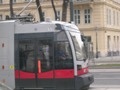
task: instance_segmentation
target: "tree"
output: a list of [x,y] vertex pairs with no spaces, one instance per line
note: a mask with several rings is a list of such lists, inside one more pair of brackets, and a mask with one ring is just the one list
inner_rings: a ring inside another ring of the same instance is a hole
[[74,21],[74,14],[73,16],[74,11],[73,0],[70,0],[70,21]]
[[9,1],[10,7],[10,13],[11,19],[14,15],[13,8],[13,0],[11,0]]
[[67,11],[69,0],[63,0],[62,11],[62,21],[66,21]]
[[58,16],[57,18],[57,14],[56,9],[54,4],[54,0],[51,0],[52,5],[54,12],[55,16],[55,20],[57,20]]
[[36,0],[36,7],[37,5],[39,15],[40,21],[44,21],[44,19],[42,9],[41,5],[39,0]]

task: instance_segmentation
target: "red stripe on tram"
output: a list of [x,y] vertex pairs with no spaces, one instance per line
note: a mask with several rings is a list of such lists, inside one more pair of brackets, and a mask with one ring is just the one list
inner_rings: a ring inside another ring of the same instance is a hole
[[18,79],[18,78],[25,79],[29,79],[27,78],[31,79],[35,78],[35,73],[26,72],[17,70],[15,72],[15,78]]
[[69,70],[66,69],[64,70],[55,70],[55,78],[74,78],[74,70],[72,69],[67,69]]
[[[74,78],[74,70],[72,69],[67,69],[63,70],[54,70],[53,72],[53,70],[45,72],[42,72],[37,74],[38,78],[47,78],[45,79],[50,78]],[[15,78],[27,79],[31,79],[35,78],[35,73],[33,73],[21,71],[16,70],[15,73]],[[86,67],[87,68],[83,68],[79,70],[78,70],[77,74],[80,76],[81,75],[88,73],[88,68]]]
[[[37,74],[38,78],[47,78],[45,79],[50,78],[74,78],[74,70],[72,69],[65,70],[67,69],[63,70],[54,70],[53,72],[53,70],[45,72],[42,72]],[[17,70],[15,72],[15,78],[18,79],[18,78],[23,79],[31,79],[35,78],[35,73],[26,72]]]
[[79,76],[85,74],[89,72],[88,69],[88,67],[84,68],[83,68],[79,70],[78,71],[77,73]]

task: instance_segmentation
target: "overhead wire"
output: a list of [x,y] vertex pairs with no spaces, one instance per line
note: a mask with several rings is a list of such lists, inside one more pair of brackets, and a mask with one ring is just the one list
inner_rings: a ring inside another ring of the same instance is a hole
[[31,0],[21,11],[17,14],[18,16],[24,12],[27,7],[31,4],[33,0]]

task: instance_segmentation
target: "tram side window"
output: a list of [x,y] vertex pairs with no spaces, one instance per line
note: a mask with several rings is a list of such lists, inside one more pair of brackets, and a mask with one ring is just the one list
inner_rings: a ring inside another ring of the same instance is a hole
[[41,71],[43,72],[51,70],[53,67],[53,54],[52,50],[53,52],[52,41],[50,40],[40,40],[37,42],[36,43],[36,44],[30,41],[26,41],[28,40],[24,41],[23,41],[19,43],[19,50],[20,66],[20,70],[26,71],[29,72],[37,72],[37,67],[38,69],[37,64],[40,59],[41,65]]
[[71,51],[69,43],[66,41],[62,41],[60,42],[56,42],[55,45],[55,69],[72,69],[73,67],[73,60]]
[[34,49],[34,45],[30,42],[32,41],[23,41],[19,43],[20,45],[19,50],[19,54],[20,62],[19,60],[20,64],[20,70],[31,72],[34,72],[35,63],[34,58],[34,51],[35,53]]
[[52,49],[53,51],[52,46],[52,41],[50,40],[40,40],[37,48],[37,59],[41,61],[41,66],[42,72],[48,71],[52,69],[53,65],[52,67],[53,63],[53,56],[52,52],[53,54]]

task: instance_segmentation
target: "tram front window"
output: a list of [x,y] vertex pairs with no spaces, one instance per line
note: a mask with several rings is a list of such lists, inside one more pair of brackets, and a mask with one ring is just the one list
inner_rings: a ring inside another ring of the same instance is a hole
[[54,53],[55,51],[54,57],[55,55],[55,69],[73,69],[73,60],[71,50],[70,45],[68,41],[67,37],[64,31],[63,31],[56,33],[56,34],[55,38],[56,36],[55,40],[56,38],[55,45],[55,50]]
[[82,60],[86,59],[86,56],[84,44],[82,40],[81,41],[81,37],[80,33],[74,32],[70,32],[73,42],[75,50],[76,58],[78,60]]

